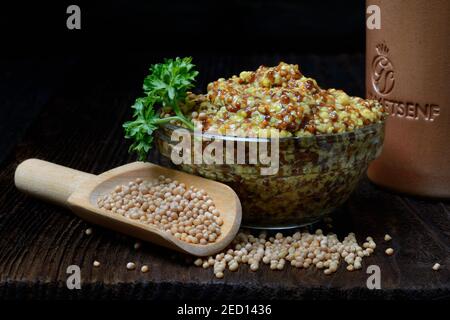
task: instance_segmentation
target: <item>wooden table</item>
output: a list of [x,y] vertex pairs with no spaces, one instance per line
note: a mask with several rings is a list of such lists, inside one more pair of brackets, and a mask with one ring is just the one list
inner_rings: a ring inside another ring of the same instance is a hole
[[[342,265],[337,273],[327,276],[315,269],[301,270],[288,266],[282,271],[271,271],[265,265],[257,272],[250,272],[247,266],[241,267],[237,273],[226,272],[225,279],[216,279],[211,271],[193,266],[191,258],[148,244],[136,251],[133,247],[135,240],[85,223],[67,210],[27,197],[16,190],[13,183],[14,169],[22,161],[32,156],[88,172],[98,173],[135,160],[127,152],[128,145],[124,140],[121,124],[130,116],[129,106],[138,94],[148,65],[161,58],[129,55],[117,60],[100,57],[85,58],[60,64],[47,62],[48,69],[33,73],[26,83],[30,91],[11,88],[15,98],[3,110],[2,132],[9,132],[8,138],[1,141],[3,150],[0,175],[0,299],[34,298],[47,299],[155,299],[189,298],[194,299],[244,298],[279,299],[378,298],[382,299],[403,298],[418,298],[446,299],[450,298],[450,203],[444,201],[419,199],[396,194],[381,189],[364,179],[350,199],[336,214],[334,230],[341,237],[352,230],[360,241],[370,234],[378,244],[374,255],[364,259],[363,270],[348,273]],[[207,82],[222,76],[229,76],[243,69],[251,69],[262,63],[270,65],[280,60],[299,63],[304,73],[316,77],[323,87],[343,87],[352,94],[363,95],[363,58],[361,54],[328,56],[300,55],[217,56],[204,54],[193,56],[200,69],[199,88],[205,88]],[[66,270],[69,265],[80,265],[82,284],[82,290],[68,290],[66,286]],[[367,290],[365,269],[369,265],[378,265],[381,270],[381,290]],[[150,272],[127,271],[125,264],[130,261],[150,265]],[[396,253],[388,258],[383,251],[390,245]],[[386,232],[394,238],[389,244],[381,240]],[[436,261],[443,266],[438,272],[431,270]],[[87,236],[84,232],[87,227],[93,227],[93,234]],[[99,269],[92,266],[94,259],[101,262]],[[159,162],[158,155],[153,152],[151,161]]]

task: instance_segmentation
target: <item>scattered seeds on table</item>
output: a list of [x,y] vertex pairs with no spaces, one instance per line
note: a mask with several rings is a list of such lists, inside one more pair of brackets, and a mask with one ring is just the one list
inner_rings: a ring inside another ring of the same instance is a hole
[[433,270],[438,271],[440,269],[441,265],[439,263],[435,263],[432,268]]
[[231,271],[235,271],[237,270],[239,265],[238,264],[237,262],[234,262],[229,265],[229,270]]
[[386,241],[389,241],[393,238],[388,234],[387,233],[384,237],[385,242]]
[[393,248],[389,248],[385,250],[385,253],[390,256],[394,253],[394,249]]
[[149,224],[169,233],[178,239],[190,243],[204,245],[215,242],[221,234],[221,227],[224,223],[212,199],[205,190],[196,188],[192,186],[188,187],[183,183],[161,176],[156,181],[148,181],[138,178],[125,185],[118,185],[108,194],[99,197],[97,201],[98,207],[106,210],[114,214],[119,214],[127,218],[135,220],[144,224]]
[[319,229],[313,234],[306,232],[297,232],[290,236],[285,236],[280,232],[269,238],[264,231],[256,237],[248,233],[240,232],[229,247],[222,252],[210,257],[199,258],[194,261],[194,265],[205,268],[213,267],[215,276],[223,279],[225,269],[232,271],[237,271],[240,264],[248,264],[251,271],[258,271],[260,264],[267,264],[271,270],[283,270],[287,261],[292,267],[305,268],[316,267],[328,275],[337,271],[342,259],[347,263],[347,270],[351,271],[361,269],[363,258],[372,254],[376,245],[372,238],[368,237],[364,247],[360,246],[355,238],[355,234],[351,233],[340,242],[336,234],[330,233],[326,235]]
[[147,265],[143,265],[141,268],[141,272],[144,273],[148,272],[149,271],[149,267]]
[[93,231],[92,228],[89,228],[85,230],[85,234],[87,235],[91,235]]
[[195,260],[194,263],[195,265],[199,267],[202,266],[203,262],[204,261],[200,258],[199,258]]
[[130,270],[134,270],[136,268],[136,264],[132,262],[128,262],[126,266],[127,269]]
[[93,264],[94,267],[99,267],[100,266],[100,262],[98,261],[94,261]]

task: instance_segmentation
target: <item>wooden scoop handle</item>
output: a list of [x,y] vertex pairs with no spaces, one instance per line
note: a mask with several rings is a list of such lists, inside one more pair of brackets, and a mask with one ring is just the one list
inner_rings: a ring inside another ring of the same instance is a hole
[[67,200],[70,196],[82,182],[95,177],[94,175],[37,159],[28,159],[23,162],[16,168],[15,175],[15,185],[21,191],[36,197],[61,205],[67,205]]

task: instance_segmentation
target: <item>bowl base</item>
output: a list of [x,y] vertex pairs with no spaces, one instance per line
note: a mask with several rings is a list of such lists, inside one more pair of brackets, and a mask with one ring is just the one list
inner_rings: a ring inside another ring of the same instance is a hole
[[273,226],[267,225],[269,226],[264,226],[248,224],[243,223],[240,227],[246,229],[259,230],[287,230],[298,229],[307,227],[309,228],[310,227],[314,229],[314,225],[318,224],[319,223],[324,219],[320,218],[319,219],[308,222],[301,224],[291,224],[279,226]]

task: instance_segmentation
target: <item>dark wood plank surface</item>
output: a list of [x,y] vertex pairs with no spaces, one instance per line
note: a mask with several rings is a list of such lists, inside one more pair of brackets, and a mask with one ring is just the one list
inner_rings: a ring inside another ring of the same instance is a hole
[[[86,236],[83,231],[90,226],[67,210],[27,197],[16,190],[13,183],[14,169],[22,161],[33,156],[80,170],[97,174],[134,160],[128,153],[121,125],[130,114],[129,106],[138,93],[149,62],[142,55],[137,57],[129,56],[116,60],[92,56],[86,61],[81,60],[69,76],[62,78],[57,91],[48,97],[43,108],[19,142],[8,148],[0,171],[0,298],[79,299],[168,299],[179,298],[202,299],[227,298],[311,299],[344,298],[413,298],[449,299],[450,295],[450,203],[446,201],[419,199],[396,194],[381,189],[364,179],[350,199],[335,215],[335,231],[341,236],[354,231],[360,240],[370,235],[379,243],[374,255],[364,259],[363,270],[349,273],[342,264],[338,273],[328,276],[315,269],[301,270],[288,266],[282,271],[270,271],[265,264],[256,274],[243,265],[236,273],[227,272],[223,280],[215,279],[210,269],[206,270],[192,266],[192,258],[148,244],[137,250],[133,249],[134,239],[94,226],[92,235]],[[356,95],[363,95],[363,56],[358,54],[329,56],[299,55],[271,55],[252,56],[199,55],[193,57],[200,70],[199,88],[204,89],[207,82],[222,76],[229,76],[243,69],[252,69],[261,64],[271,65],[280,60],[299,63],[304,73],[316,78],[325,87],[338,87]],[[81,266],[82,290],[68,290],[65,283],[67,278],[66,267],[75,264]],[[367,290],[365,268],[373,264],[380,266],[382,290]],[[150,272],[143,274],[138,271],[127,271],[125,265],[129,261],[150,265]],[[394,238],[390,244],[396,251],[390,258],[383,253],[387,246],[382,239],[386,232]],[[437,273],[431,269],[435,262],[441,262],[442,268]],[[94,260],[102,262],[99,268],[91,267]],[[153,152],[151,161],[159,162],[159,156]]]

